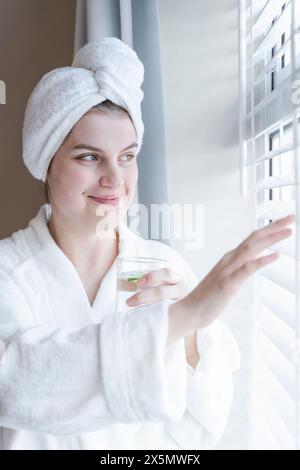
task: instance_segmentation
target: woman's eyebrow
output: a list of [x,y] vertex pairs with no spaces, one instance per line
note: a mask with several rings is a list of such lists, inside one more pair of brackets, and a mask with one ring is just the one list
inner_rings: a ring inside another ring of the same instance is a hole
[[[99,148],[93,146],[89,144],[81,143],[77,145],[72,149],[86,149],[96,151],[100,153],[106,154],[105,153],[105,151]],[[122,152],[131,148],[136,147],[138,146],[136,142],[134,142],[122,150],[120,151]]]

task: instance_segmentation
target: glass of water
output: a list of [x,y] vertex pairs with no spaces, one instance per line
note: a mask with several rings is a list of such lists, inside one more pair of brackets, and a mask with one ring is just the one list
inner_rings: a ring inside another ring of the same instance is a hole
[[139,257],[119,257],[117,260],[117,283],[116,306],[117,312],[123,312],[137,307],[130,307],[126,304],[126,300],[135,294],[133,293],[142,290],[136,284],[138,280],[146,274],[146,273],[166,267],[167,261],[166,259]]

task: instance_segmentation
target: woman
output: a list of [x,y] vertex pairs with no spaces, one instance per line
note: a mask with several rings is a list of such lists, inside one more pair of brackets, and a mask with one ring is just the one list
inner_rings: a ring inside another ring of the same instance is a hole
[[[259,252],[292,233],[284,227],[292,222],[292,215],[253,233],[239,247],[227,253],[200,284],[184,258],[163,243],[143,239],[131,231],[123,219],[132,202],[138,176],[137,155],[142,143],[143,127],[140,110],[143,67],[133,50],[116,38],[106,38],[101,42],[89,43],[77,53],[72,66],[54,70],[44,76],[33,91],[26,109],[23,132],[23,159],[31,174],[46,183],[48,201],[25,228],[0,241],[0,337],[3,347],[0,369],[0,420],[2,449],[193,449],[212,448],[224,431],[232,401],[232,372],[239,368],[240,358],[238,346],[230,331],[217,317],[248,276],[262,266],[275,260],[277,255],[258,257]],[[131,301],[131,306],[139,307],[123,314],[115,313],[116,260],[119,255],[162,257],[167,259],[169,268],[150,272]],[[109,230],[100,223],[107,214],[109,222]]]

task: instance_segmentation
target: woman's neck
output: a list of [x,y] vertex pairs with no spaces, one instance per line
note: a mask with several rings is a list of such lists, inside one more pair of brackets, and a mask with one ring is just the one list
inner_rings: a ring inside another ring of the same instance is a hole
[[81,277],[91,276],[102,279],[103,277],[118,255],[119,249],[119,236],[116,228],[113,232],[114,235],[109,237],[100,237],[95,233],[80,232],[75,230],[66,223],[54,218],[52,214],[48,222],[48,228],[51,235],[55,242],[70,260]]

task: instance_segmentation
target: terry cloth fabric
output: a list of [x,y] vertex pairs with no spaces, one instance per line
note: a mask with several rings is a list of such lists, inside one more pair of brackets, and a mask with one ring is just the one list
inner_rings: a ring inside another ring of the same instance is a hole
[[47,170],[51,160],[69,132],[84,114],[92,107],[108,99],[127,110],[132,120],[136,130],[138,147],[137,152],[141,149],[144,130],[141,112],[141,104],[144,94],[140,87],[143,81],[144,73],[144,67],[134,50],[119,39],[114,37],[107,37],[100,41],[90,42],[80,49],[75,56],[72,65],[54,69],[43,76],[32,92],[26,107],[23,126],[23,160],[30,173],[36,178],[46,182]]
[[[115,312],[117,258],[103,278],[95,299],[91,305],[81,280],[73,264],[55,242],[48,229],[47,223],[51,214],[51,205],[45,204],[25,228],[0,241],[0,338],[2,349],[0,364],[0,450],[31,449],[35,450],[174,449],[212,449],[224,432],[233,398],[233,372],[240,367],[240,354],[237,342],[228,327],[218,319],[206,328],[197,330],[197,343],[200,359],[194,370],[186,361],[183,337],[166,347],[169,299],[142,306],[120,313]],[[119,222],[119,256],[147,256],[166,259],[169,267],[183,276],[191,290],[198,284],[198,279],[185,259],[171,247],[159,241],[144,239],[130,229],[124,222]]]

